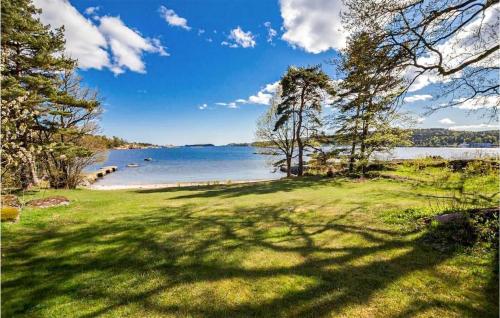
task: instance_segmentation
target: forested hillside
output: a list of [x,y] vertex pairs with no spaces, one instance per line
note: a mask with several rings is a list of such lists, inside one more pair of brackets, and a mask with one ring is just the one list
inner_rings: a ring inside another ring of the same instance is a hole
[[457,146],[462,144],[466,144],[470,146],[488,146],[489,143],[492,146],[499,146],[499,130],[483,131],[456,131],[439,128],[431,128],[429,129],[414,129],[412,137],[413,145],[416,146]]

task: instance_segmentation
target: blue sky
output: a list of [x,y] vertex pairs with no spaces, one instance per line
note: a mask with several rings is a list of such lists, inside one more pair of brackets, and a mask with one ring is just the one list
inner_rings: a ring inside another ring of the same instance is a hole
[[[86,0],[65,2],[61,0],[34,0],[35,4],[43,9],[41,21],[54,26],[65,25],[68,53],[79,60],[81,74],[89,86],[98,88],[104,98],[104,112],[101,123],[103,134],[120,136],[129,140],[167,144],[210,143],[221,144],[254,140],[255,120],[265,111],[273,85],[290,65],[307,65],[322,64],[326,73],[333,74],[333,68],[326,63],[342,46],[345,36],[337,17],[341,4],[333,0],[312,0],[318,6],[311,6],[309,2],[301,0],[263,0],[245,1],[223,0],[190,1],[186,0],[108,1]],[[489,123],[477,115],[467,116],[469,110],[453,108],[441,111],[425,118],[420,115],[420,127],[461,127],[465,129],[491,128]],[[408,94],[419,100],[408,103],[403,109],[421,114],[428,103],[440,103],[432,98],[435,94],[434,84]]]

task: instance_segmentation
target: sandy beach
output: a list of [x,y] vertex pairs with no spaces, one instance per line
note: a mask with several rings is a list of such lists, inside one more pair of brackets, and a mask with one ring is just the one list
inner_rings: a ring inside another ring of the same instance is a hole
[[166,183],[148,184],[126,185],[105,185],[93,184],[87,187],[88,189],[95,190],[115,190],[138,189],[160,189],[164,188],[185,187],[207,186],[210,185],[222,185],[241,184],[263,182],[277,180],[275,179],[256,179],[254,180],[242,180],[220,181],[211,181],[189,182]]

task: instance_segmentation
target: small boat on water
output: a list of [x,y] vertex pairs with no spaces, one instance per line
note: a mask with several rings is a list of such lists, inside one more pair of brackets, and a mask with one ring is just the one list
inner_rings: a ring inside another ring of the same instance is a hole
[[145,158],[144,161],[152,161],[153,159],[149,157],[150,158]]
[[128,166],[126,167],[139,167],[139,165],[135,163],[131,163],[126,165]]

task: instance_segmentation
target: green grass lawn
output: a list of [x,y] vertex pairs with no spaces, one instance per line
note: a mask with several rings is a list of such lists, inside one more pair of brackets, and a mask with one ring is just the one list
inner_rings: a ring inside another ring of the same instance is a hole
[[384,212],[426,205],[436,191],[425,185],[383,179],[362,181],[306,178],[256,184],[156,190],[100,191],[80,190],[36,192],[33,196],[65,195],[73,201],[69,206],[45,209],[24,209],[20,224],[2,224],[2,317],[348,317],[498,317],[498,278],[494,271],[494,256],[492,252],[463,250],[440,252],[423,243],[424,231],[411,231],[398,225],[384,222]]

